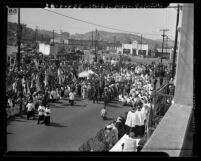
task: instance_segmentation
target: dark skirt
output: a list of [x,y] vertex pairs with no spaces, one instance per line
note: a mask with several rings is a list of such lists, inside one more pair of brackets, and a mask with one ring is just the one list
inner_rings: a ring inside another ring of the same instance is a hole
[[145,126],[144,125],[140,126],[136,125],[135,127],[135,131],[134,131],[136,135],[137,138],[139,136],[142,137],[144,136],[145,129]]
[[34,117],[34,111],[27,111],[27,119],[31,118],[29,117]]
[[39,122],[40,121],[44,120],[44,115],[39,115],[38,118]]
[[45,115],[44,120],[45,125],[49,125],[50,123],[50,116],[46,116]]

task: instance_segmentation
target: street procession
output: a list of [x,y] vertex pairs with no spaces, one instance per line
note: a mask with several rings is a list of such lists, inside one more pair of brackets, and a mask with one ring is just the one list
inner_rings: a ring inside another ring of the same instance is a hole
[[[110,102],[117,101],[122,106],[127,106],[128,108],[127,112],[128,114],[125,120],[125,128],[122,134],[117,135],[116,142],[110,140],[114,137],[110,135],[108,142],[112,142],[111,147],[118,141],[123,134],[133,132],[136,137],[143,137],[147,131],[148,113],[150,111],[152,100],[152,91],[156,89],[156,84],[158,81],[158,88],[164,84],[159,82],[162,76],[163,82],[170,82],[169,70],[164,66],[157,65],[153,63],[151,64],[124,64],[112,65],[108,63],[92,63],[75,61],[72,63],[64,59],[60,59],[58,64],[57,61],[51,61],[50,57],[43,57],[43,55],[36,53],[32,53],[32,56],[24,57],[25,62],[21,68],[20,72],[16,72],[16,66],[12,66],[8,68],[8,81],[13,78],[15,83],[11,84],[11,89],[7,94],[8,101],[7,110],[7,118],[11,116],[16,104],[19,104],[22,111],[27,113],[27,120],[34,119],[36,118],[36,127],[38,124],[51,125],[52,114],[50,105],[64,99],[68,100],[68,106],[76,106],[76,98],[83,100],[88,100],[96,104],[102,104],[99,114],[100,119],[106,120]],[[81,65],[82,71],[76,67]],[[123,119],[120,115],[120,122]],[[107,128],[106,132],[110,133]],[[138,110],[141,113],[137,114]],[[161,76],[159,80],[159,75]]]
[[[6,88],[6,99],[5,114],[7,134],[7,151],[60,151],[64,152],[73,151],[96,152],[142,152],[151,146],[156,147],[167,140],[159,136],[159,132],[164,130],[167,135],[171,132],[170,128],[179,124],[164,126],[173,122],[168,120],[171,114],[177,116],[173,111],[179,100],[178,88],[183,85],[180,78],[186,74],[180,76],[178,70],[187,69],[181,67],[178,46],[175,42],[178,38],[172,33],[175,29],[176,11],[170,7],[157,11],[161,21],[164,19],[164,13],[172,18],[168,19],[169,27],[163,26],[154,33],[154,28],[151,22],[145,31],[142,27],[137,29],[138,26],[148,26],[147,11],[138,10],[147,22],[135,24],[136,28],[140,33],[127,33],[126,29],[121,31],[111,27],[113,21],[121,26],[117,20],[116,10],[119,12],[119,18],[126,25],[132,24],[128,20],[131,15],[135,15],[136,10],[129,10],[120,14],[119,9],[105,11],[88,9],[84,10],[60,9],[53,10],[47,7],[43,9],[38,8],[33,9],[23,8],[9,9],[7,33]],[[178,119],[187,119],[179,122],[184,124],[189,118],[185,115],[178,115]],[[102,27],[95,23],[103,16],[107,22],[101,21]],[[81,18],[77,20],[67,16],[71,14]],[[87,14],[90,22],[80,20],[86,19]],[[106,13],[111,14],[113,18],[109,16],[104,16]],[[97,20],[93,19],[89,15],[94,15]],[[150,19],[157,19],[153,14]],[[54,26],[50,18],[55,20]],[[36,20],[32,22],[29,16]],[[38,25],[34,30],[33,24]],[[180,130],[181,126],[174,130]],[[179,80],[181,85],[177,86]],[[182,95],[187,93],[181,91]],[[75,27],[70,27],[73,23]],[[153,143],[154,139],[159,139]],[[88,29],[90,24],[92,28]]]

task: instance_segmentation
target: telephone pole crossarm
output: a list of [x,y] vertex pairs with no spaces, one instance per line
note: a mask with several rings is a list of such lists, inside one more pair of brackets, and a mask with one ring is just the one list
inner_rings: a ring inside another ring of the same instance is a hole
[[161,62],[162,63],[163,52],[164,44],[164,37],[166,36],[165,33],[166,32],[170,30],[168,29],[161,29],[163,30],[159,30],[163,32],[163,35],[161,35],[163,38],[162,45],[162,49]]

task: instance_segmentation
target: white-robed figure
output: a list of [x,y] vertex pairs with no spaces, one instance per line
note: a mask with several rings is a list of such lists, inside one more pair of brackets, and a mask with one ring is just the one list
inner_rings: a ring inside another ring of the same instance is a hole
[[42,104],[41,102],[38,108],[38,120],[37,124],[41,123],[40,122],[40,121],[44,121],[44,118],[45,108]]
[[107,114],[106,107],[103,107],[100,112],[100,114],[103,120],[107,119]]
[[50,117],[51,111],[49,107],[49,105],[47,105],[46,109],[45,107],[44,116],[44,121],[45,125],[48,125],[46,126],[50,125]]
[[135,137],[135,133],[134,132],[130,132],[128,136],[127,136],[122,144],[122,151],[125,152],[131,152],[132,151],[133,152],[137,152],[137,139]]
[[34,103],[29,100],[29,101],[26,107],[27,109],[27,119],[28,121],[30,117],[33,117],[34,120],[35,116],[35,113],[34,115],[35,110],[35,106]]

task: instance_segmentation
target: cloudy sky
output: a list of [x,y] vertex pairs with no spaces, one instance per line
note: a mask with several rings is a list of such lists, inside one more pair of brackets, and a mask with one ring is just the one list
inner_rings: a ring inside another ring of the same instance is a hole
[[[74,18],[80,20],[89,22],[107,27],[141,34],[145,37],[153,39],[162,39],[162,33],[161,29],[170,29],[166,33],[170,39],[174,40],[175,29],[176,21],[176,16],[177,12],[175,8],[170,8],[148,9],[135,9],[137,8],[129,9],[124,8],[122,9],[109,8],[111,9],[104,8],[100,9],[89,9],[83,8],[79,9],[75,8],[67,8],[63,9],[48,9],[54,12]],[[96,29],[105,31],[114,32],[121,32],[116,30],[101,27],[82,22],[66,17],[50,12],[42,8],[21,8],[21,22],[34,29],[35,29],[38,25],[39,29],[54,30],[57,32],[63,31],[64,32],[69,32],[70,34],[81,33],[85,33]],[[17,22],[17,15],[8,15],[8,22]]]

